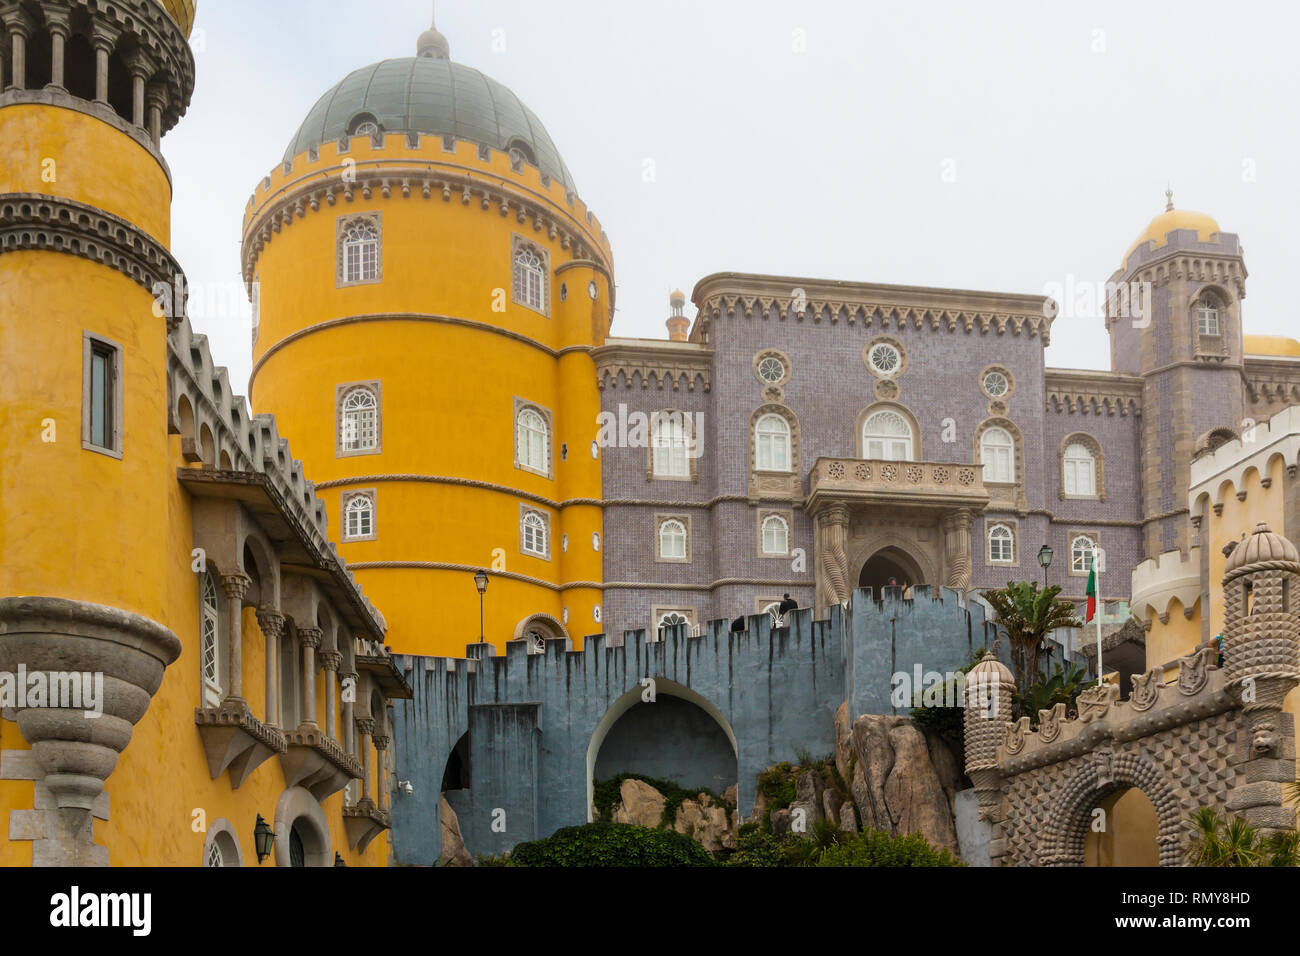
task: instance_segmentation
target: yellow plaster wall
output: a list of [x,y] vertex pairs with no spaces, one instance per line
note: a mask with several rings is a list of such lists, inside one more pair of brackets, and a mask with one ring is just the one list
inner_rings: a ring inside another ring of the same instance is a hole
[[1113,793],[1098,805],[1106,814],[1104,831],[1096,832],[1090,829],[1085,839],[1085,865],[1097,867],[1153,867],[1159,865],[1159,846],[1157,842],[1159,823],[1155,808],[1147,796],[1139,788],[1130,788]]

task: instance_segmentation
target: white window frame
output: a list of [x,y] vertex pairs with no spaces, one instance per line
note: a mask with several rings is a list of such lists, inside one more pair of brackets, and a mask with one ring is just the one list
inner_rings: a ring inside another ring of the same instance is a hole
[[689,419],[686,413],[675,411],[662,411],[654,416],[651,425],[651,442],[652,472],[654,478],[687,479],[691,477],[691,460],[690,456],[691,438],[688,426]]
[[[863,422],[861,438],[863,459],[891,461],[915,461],[915,435],[910,422],[899,412],[888,407],[869,414]],[[887,431],[878,426],[873,427],[872,422],[895,419],[906,431],[906,436],[898,432]]]
[[[755,470],[763,472],[790,473],[792,469],[792,432],[790,424],[783,416],[772,412],[760,416],[754,426]],[[776,423],[777,427],[765,427],[765,423]]]
[[[220,611],[221,593],[211,572],[205,572],[199,579],[200,597],[200,674],[202,707],[219,707],[224,697],[222,681],[222,660],[221,615]],[[211,667],[208,660],[209,651],[211,655]]]
[[341,500],[342,540],[346,542],[377,540],[377,496],[374,489],[345,494]]
[[339,217],[337,229],[337,287],[344,287],[379,283],[382,279],[382,214],[376,212]]
[[[379,381],[347,383],[336,387],[337,416],[336,457],[348,457],[372,455],[382,453],[382,394]],[[357,396],[368,396],[371,405],[348,408],[349,403]],[[356,434],[356,438],[350,438],[350,434]]]
[[[790,524],[788,519],[781,515],[769,514],[762,517],[760,523],[760,551],[764,557],[787,557],[790,553]],[[776,548],[768,548],[768,532],[769,526],[780,528],[780,546]]]
[[[1016,479],[1016,452],[1015,437],[1006,429],[1000,426],[992,426],[980,435],[980,455],[983,468],[983,479],[985,483],[1004,484],[1014,483]],[[995,440],[997,436],[1005,436],[1005,442]]]
[[[987,539],[987,559],[990,564],[1010,565],[1015,563],[1015,531],[1008,524],[998,523],[989,528]],[[1006,552],[1005,557],[998,555],[995,551],[995,543],[1001,546],[1005,546]]]
[[[656,522],[656,553],[658,561],[674,563],[689,563],[691,554],[690,525],[688,517],[672,516],[658,516]],[[671,551],[666,546],[670,541],[675,544],[680,544],[680,554],[675,549]]]
[[[552,463],[552,417],[550,411],[534,403],[516,397],[515,402],[515,468],[549,478],[553,478]],[[530,416],[536,420],[532,424],[528,420]]]
[[695,612],[693,608],[670,607],[657,607],[652,610],[652,629],[647,642],[654,643],[662,642],[665,637],[663,629],[669,625],[665,623],[666,619],[671,616],[679,616],[682,620],[674,623],[684,623],[689,628],[688,633],[693,633],[695,628]]
[[527,556],[550,561],[550,516],[537,509],[521,505],[520,518],[520,552]]
[[[1090,569],[1090,563],[1093,553],[1099,546],[1099,540],[1095,535],[1081,533],[1072,535],[1070,541],[1070,574],[1076,576],[1088,576]],[[1076,547],[1082,541],[1087,542],[1087,547],[1081,550]]]
[[1198,298],[1197,307],[1197,330],[1199,335],[1217,336],[1221,334],[1219,302],[1211,295],[1206,293]]
[[1067,446],[1064,452],[1062,481],[1065,495],[1069,497],[1091,498],[1097,496],[1097,460],[1091,449],[1079,442],[1073,442]]
[[549,255],[545,250],[516,234],[512,239],[511,257],[512,301],[545,316],[549,316]]

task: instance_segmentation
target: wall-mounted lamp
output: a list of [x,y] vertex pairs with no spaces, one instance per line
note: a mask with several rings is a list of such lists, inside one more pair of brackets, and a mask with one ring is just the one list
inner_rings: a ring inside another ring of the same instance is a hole
[[271,855],[274,839],[274,832],[261,815],[258,813],[254,834],[255,848],[259,864]]

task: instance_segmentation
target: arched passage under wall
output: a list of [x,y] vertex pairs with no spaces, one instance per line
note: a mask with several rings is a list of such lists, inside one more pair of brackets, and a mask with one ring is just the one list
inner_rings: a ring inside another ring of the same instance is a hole
[[1091,867],[1155,867],[1160,865],[1160,847],[1158,843],[1159,819],[1154,806],[1140,788],[1130,787],[1115,791],[1099,801],[1091,813],[1089,831],[1085,839],[1084,865]]
[[[636,686],[614,701],[592,733],[587,754],[587,819],[592,820],[594,784],[599,767],[609,777],[621,772],[634,772],[676,781],[684,787],[703,786],[720,793],[737,780],[739,747],[729,722],[711,701],[687,687],[661,677],[655,677],[655,702],[642,701],[647,688]],[[607,742],[613,748],[602,764],[601,753]],[[665,768],[654,774],[636,766]],[[694,777],[703,775],[718,778],[701,780]],[[614,766],[631,761],[633,766]]]
[[890,546],[879,550],[869,557],[862,567],[859,575],[858,588],[872,588],[874,597],[879,601],[883,596],[882,589],[894,582],[894,585],[905,589],[927,582],[919,565],[913,558],[900,548]]

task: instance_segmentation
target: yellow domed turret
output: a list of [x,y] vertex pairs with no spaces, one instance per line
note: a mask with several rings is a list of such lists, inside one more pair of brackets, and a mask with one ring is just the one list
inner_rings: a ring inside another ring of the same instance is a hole
[[156,0],[177,23],[187,38],[192,32],[196,11],[196,0]]
[[1166,192],[1167,203],[1165,212],[1152,219],[1144,231],[1128,249],[1124,257],[1125,264],[1135,250],[1150,240],[1154,240],[1157,248],[1165,244],[1168,233],[1176,230],[1197,229],[1199,241],[1212,241],[1213,236],[1221,230],[1218,224],[1212,217],[1205,214],[1188,210],[1175,210],[1172,201],[1172,190]]

